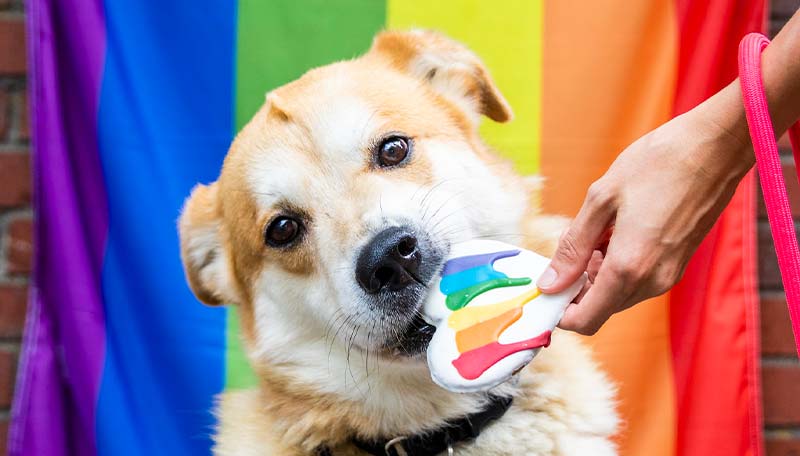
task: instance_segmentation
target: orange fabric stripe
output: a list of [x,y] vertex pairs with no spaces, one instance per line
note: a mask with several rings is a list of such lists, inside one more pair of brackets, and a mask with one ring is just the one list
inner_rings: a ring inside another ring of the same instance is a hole
[[[588,186],[602,174],[622,149],[641,135],[670,118],[677,70],[677,22],[673,0],[655,0],[644,2],[628,2],[613,0],[598,0],[589,8],[579,0],[559,0],[545,4],[543,64],[542,155],[541,171],[548,181],[543,193],[543,203],[548,212],[574,215],[580,206]],[[598,334],[588,340],[594,347],[599,360],[619,386],[619,408],[623,421],[618,439],[622,455],[672,456],[675,450],[676,432],[675,388],[671,361],[668,298],[661,297],[639,305],[612,318]]]

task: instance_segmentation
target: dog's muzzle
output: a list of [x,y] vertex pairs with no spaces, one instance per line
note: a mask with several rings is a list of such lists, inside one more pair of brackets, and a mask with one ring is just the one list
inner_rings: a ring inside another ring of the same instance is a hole
[[421,318],[419,311],[427,294],[428,286],[442,266],[444,255],[439,249],[435,248],[429,237],[424,233],[407,226],[395,226],[383,230],[374,235],[364,246],[359,253],[355,267],[356,280],[369,299],[373,308],[389,317],[386,322],[394,326],[395,340],[387,340],[384,348],[398,355],[413,356],[425,350],[430,339],[434,329]]

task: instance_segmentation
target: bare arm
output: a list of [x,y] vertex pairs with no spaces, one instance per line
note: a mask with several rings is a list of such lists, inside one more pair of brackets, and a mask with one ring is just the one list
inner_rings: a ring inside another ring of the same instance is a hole
[[[664,293],[679,280],[690,258],[732,197],[738,183],[754,163],[738,79],[692,110],[670,121],[639,139],[621,153],[605,174],[593,184],[580,211],[561,239],[550,268],[540,279],[538,285],[546,293],[556,292],[565,288],[585,271],[589,272],[591,285],[574,304],[568,308],[559,326],[585,334],[594,334],[610,316],[648,298]],[[800,12],[797,12],[762,55],[763,78],[776,133],[781,135],[800,115]]]

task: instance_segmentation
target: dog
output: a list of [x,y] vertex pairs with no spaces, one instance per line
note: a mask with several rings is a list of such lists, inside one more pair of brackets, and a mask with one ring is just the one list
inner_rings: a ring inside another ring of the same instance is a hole
[[522,178],[481,140],[477,129],[483,115],[497,122],[511,121],[513,112],[479,58],[466,47],[434,31],[380,32],[364,56],[313,69],[298,79],[268,93],[265,103],[234,139],[216,183],[195,186],[179,219],[181,253],[188,283],[198,299],[209,305],[234,304],[239,314],[243,343],[258,380],[257,388],[221,394],[214,448],[216,455],[353,455],[376,454],[544,455],[615,455],[613,438],[617,425],[613,385],[575,335],[556,331],[551,345],[510,381],[486,393],[453,394],[432,383],[424,354],[433,330],[419,315],[429,284],[440,271],[452,243],[486,237],[513,243],[549,256],[568,220],[539,211],[539,178]]

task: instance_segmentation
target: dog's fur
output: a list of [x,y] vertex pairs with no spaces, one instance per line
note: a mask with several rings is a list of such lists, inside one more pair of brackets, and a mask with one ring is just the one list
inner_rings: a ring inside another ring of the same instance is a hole
[[[464,47],[434,32],[382,32],[363,57],[318,68],[268,94],[265,104],[234,140],[217,183],[196,186],[180,218],[182,255],[189,283],[198,298],[208,304],[232,303],[237,307],[247,352],[260,383],[256,389],[221,395],[215,453],[221,455],[310,454],[324,444],[335,454],[360,454],[350,439],[388,438],[422,432],[481,409],[486,400],[485,393],[458,394],[445,391],[432,382],[423,356],[401,356],[389,349],[413,317],[380,311],[355,282],[354,267],[359,250],[377,231],[405,223],[426,234],[435,247],[445,253],[452,242],[474,238],[492,238],[515,243],[548,256],[552,253],[565,220],[538,211],[538,180],[521,178],[480,140],[477,129],[482,114],[502,123],[511,119],[512,111],[478,58]],[[515,380],[493,390],[494,394],[515,396],[512,408],[471,442],[455,445],[456,455],[614,455],[611,439],[617,423],[613,402],[613,387],[574,335],[556,332],[553,342]],[[378,141],[392,131],[412,137],[413,151],[409,163],[393,169],[376,168],[371,157]],[[264,229],[276,214],[292,213],[302,219],[306,231],[297,245],[283,249],[264,245]]]

